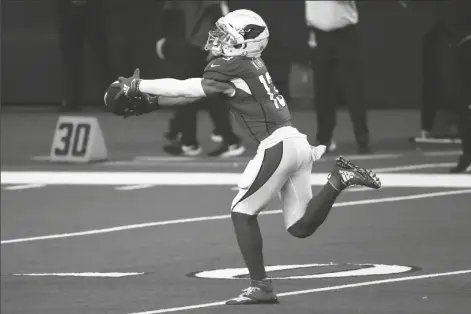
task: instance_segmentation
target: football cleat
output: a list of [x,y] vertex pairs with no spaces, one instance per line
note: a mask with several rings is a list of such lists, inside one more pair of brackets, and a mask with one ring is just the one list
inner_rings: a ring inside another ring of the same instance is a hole
[[164,133],[164,139],[173,144],[177,144],[181,137],[181,133],[177,132],[179,133],[169,131],[169,132]]
[[270,280],[265,279],[263,280],[250,280],[250,286],[246,289],[244,289],[242,294],[235,298],[226,301],[226,305],[240,305],[263,304],[278,304],[279,301],[274,291]]
[[211,135],[211,140],[214,142],[219,143],[223,142],[223,137],[220,135],[213,132]]
[[369,155],[373,154],[373,152],[370,146],[368,145],[360,145],[358,148],[358,154],[363,155]]
[[328,146],[327,151],[328,152],[330,153],[335,151],[336,149],[337,151],[337,145],[335,141],[331,140],[331,141]]
[[166,145],[162,147],[164,151],[174,156],[187,156],[194,157],[199,155],[203,152],[201,146],[197,145]]
[[471,170],[471,155],[463,155],[465,154],[461,155],[457,164],[457,165],[449,170],[450,173],[461,173],[470,172]]
[[213,157],[222,157],[220,158],[236,157],[242,155],[245,151],[245,147],[239,144],[225,145],[227,144],[221,144],[221,146],[215,150],[209,153],[208,152],[208,156]]
[[333,171],[329,174],[328,179],[331,184],[336,188],[340,190],[350,186],[364,186],[369,187],[374,189],[378,189],[382,186],[380,180],[373,171],[358,166],[340,156],[336,159],[335,163],[335,167]]
[[321,143],[318,139],[315,144],[317,146],[326,146],[326,153],[331,153],[337,150],[337,143],[333,140],[332,140],[327,144],[321,144]]

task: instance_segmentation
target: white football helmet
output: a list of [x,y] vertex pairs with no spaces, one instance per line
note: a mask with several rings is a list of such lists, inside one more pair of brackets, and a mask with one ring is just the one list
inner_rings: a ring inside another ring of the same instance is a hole
[[219,18],[215,25],[215,29],[209,32],[209,34],[205,50],[210,50],[216,57],[221,55],[227,57],[236,56],[259,57],[268,43],[269,35],[268,27],[262,18],[254,12],[249,10],[237,10],[227,14],[223,17]]

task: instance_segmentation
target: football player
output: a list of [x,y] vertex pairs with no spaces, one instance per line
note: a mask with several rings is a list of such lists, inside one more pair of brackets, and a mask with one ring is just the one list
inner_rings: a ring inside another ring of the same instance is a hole
[[313,162],[319,159],[325,151],[325,146],[312,147],[307,140],[307,136],[301,133],[292,125],[290,112],[284,99],[274,85],[260,55],[268,43],[269,32],[264,20],[254,12],[246,10],[236,10],[219,19],[214,30],[209,32],[206,48],[218,57],[211,61],[204,71],[202,78],[190,78],[185,80],[167,79],[144,80],[139,78],[138,71],[130,78],[119,77],[121,92],[131,99],[140,98],[143,93],[157,96],[155,102],[149,102],[149,106],[136,112],[141,113],[150,111],[164,105],[187,104],[203,97],[222,95],[226,97],[235,116],[250,133],[259,146],[255,156],[248,164],[238,183],[239,191],[232,203],[231,216],[238,244],[250,275],[250,286],[238,296],[225,302],[229,305],[269,303],[278,303],[278,299],[265,270],[262,249],[262,238],[257,218],[260,211],[277,195],[282,199],[285,227],[290,234],[299,238],[305,238],[313,234],[326,218],[334,202],[340,193],[349,186],[358,185],[378,189],[382,185],[375,174],[368,170],[357,166],[341,157],[337,158],[324,186],[313,198],[310,179]]

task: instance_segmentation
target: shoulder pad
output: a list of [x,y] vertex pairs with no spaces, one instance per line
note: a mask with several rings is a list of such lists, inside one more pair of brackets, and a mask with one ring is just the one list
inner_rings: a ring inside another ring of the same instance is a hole
[[235,78],[244,78],[258,75],[259,67],[255,64],[251,58],[247,58],[239,56],[235,57],[223,57],[217,58],[213,60],[206,66],[204,78],[212,78],[209,76],[214,76],[213,80],[214,79],[223,80],[229,80]]

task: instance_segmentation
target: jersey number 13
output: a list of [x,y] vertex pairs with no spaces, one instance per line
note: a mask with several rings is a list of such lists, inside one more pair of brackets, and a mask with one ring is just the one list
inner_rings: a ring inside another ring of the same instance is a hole
[[260,81],[264,87],[270,99],[273,103],[276,109],[280,109],[286,106],[286,103],[284,98],[279,92],[274,85],[270,76],[268,72],[265,73],[259,76]]

